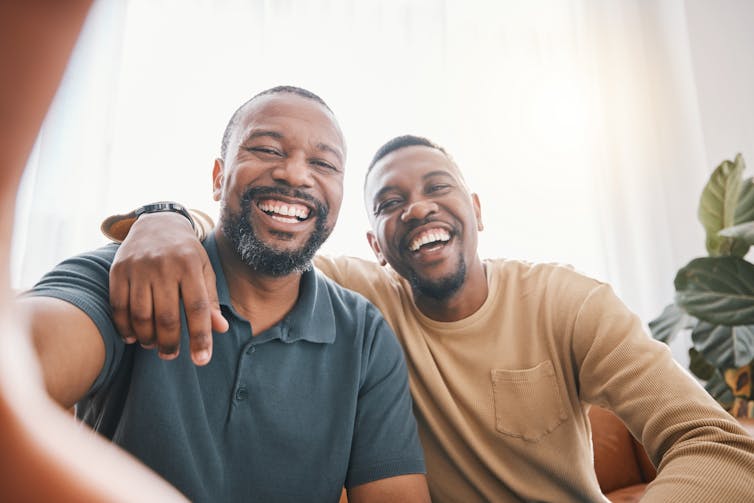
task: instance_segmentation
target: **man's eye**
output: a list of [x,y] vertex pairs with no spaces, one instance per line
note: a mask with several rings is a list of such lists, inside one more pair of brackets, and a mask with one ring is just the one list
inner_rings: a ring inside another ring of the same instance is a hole
[[253,152],[279,157],[282,157],[283,154],[278,150],[274,148],[268,147],[250,147],[246,150]]
[[338,168],[336,167],[332,164],[326,161],[318,159],[310,160],[311,164],[312,164],[320,168],[322,168],[326,170],[334,171],[338,171]]
[[396,199],[388,199],[378,204],[375,213],[377,214],[389,211],[396,207],[400,204],[400,200]]
[[428,188],[428,192],[430,193],[442,191],[447,189],[451,186],[447,184],[433,184]]

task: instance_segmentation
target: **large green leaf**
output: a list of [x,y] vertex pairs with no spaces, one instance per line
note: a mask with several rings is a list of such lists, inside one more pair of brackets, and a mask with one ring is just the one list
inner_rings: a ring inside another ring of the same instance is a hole
[[676,295],[676,303],[691,315],[713,324],[726,325],[754,325],[754,265],[738,257],[705,257],[695,259],[678,271],[675,279]]
[[726,228],[720,231],[718,235],[725,237],[734,238],[749,245],[754,245],[754,222],[747,222],[741,224]]
[[696,349],[703,355],[705,360],[718,368],[738,368],[749,364],[754,358],[754,325],[736,326],[716,325],[701,321],[692,332],[692,340]]
[[[739,198],[734,217],[734,224],[737,224],[754,221],[754,178],[748,178],[741,183]],[[743,165],[743,159],[739,154],[736,159],[737,163],[740,160],[741,165]]]
[[720,371],[716,369],[713,375],[706,383],[704,387],[711,396],[726,409],[729,409],[733,403],[734,399],[733,393],[725,381]]
[[697,319],[687,313],[674,303],[665,307],[662,313],[656,318],[649,322],[650,331],[653,337],[658,340],[663,342],[668,343],[675,337],[677,333],[684,329],[693,328],[697,322]]
[[[748,178],[741,183],[738,201],[734,215],[734,226],[726,228],[719,232],[719,236],[724,237],[733,238],[733,242],[731,248],[731,254],[736,256],[743,257],[747,254],[751,245],[754,245],[754,178]],[[741,154],[737,154],[735,164],[739,165],[742,172],[745,171],[745,164]]]
[[711,256],[728,255],[732,246],[732,239],[717,235],[719,231],[735,224],[735,215],[741,189],[741,182],[744,166],[742,158],[739,154],[734,162],[725,159],[713,172],[701,195],[698,216],[706,232],[706,243],[708,252]]

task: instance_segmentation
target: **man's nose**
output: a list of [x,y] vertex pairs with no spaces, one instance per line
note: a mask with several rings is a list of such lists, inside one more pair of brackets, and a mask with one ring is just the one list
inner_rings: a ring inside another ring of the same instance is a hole
[[416,219],[417,220],[421,220],[438,211],[438,207],[435,202],[427,200],[419,200],[411,203],[401,214],[401,221],[406,222]]
[[273,170],[272,175],[275,180],[286,184],[292,187],[310,187],[312,184],[311,171],[307,161],[306,156],[302,153],[293,153],[281,161]]

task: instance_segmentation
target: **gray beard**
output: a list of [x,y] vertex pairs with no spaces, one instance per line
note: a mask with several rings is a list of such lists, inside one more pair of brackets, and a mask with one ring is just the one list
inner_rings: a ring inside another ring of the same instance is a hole
[[[329,210],[325,205],[307,194],[288,189],[264,187],[254,187],[248,189],[243,195],[240,202],[241,212],[235,215],[225,203],[221,210],[221,230],[232,243],[237,254],[243,263],[261,274],[273,277],[280,277],[295,273],[302,273],[312,268],[311,261],[317,251],[329,236],[331,229],[325,227]],[[261,241],[256,235],[250,221],[251,205],[261,195],[278,194],[307,200],[315,206],[314,214],[309,217],[315,219],[315,229],[305,244],[299,250],[278,250]]]
[[459,265],[457,271],[449,275],[437,280],[426,280],[420,277],[412,270],[409,275],[408,279],[414,293],[414,296],[421,295],[440,301],[446,300],[450,298],[460,289],[464,282],[466,274],[466,266],[465,261],[462,256],[459,256]]

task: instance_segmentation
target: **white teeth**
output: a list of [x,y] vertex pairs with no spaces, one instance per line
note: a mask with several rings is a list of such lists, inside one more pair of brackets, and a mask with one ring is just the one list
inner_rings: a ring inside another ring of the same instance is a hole
[[439,242],[446,242],[450,240],[450,235],[445,229],[432,229],[421,233],[413,239],[409,245],[409,251],[417,251],[422,246],[430,243]]
[[271,217],[275,220],[288,223],[296,223],[298,222],[297,218],[280,216],[276,214],[271,215]]
[[309,209],[301,205],[290,205],[274,201],[268,200],[259,203],[258,206],[262,211],[276,215],[294,217],[305,219],[309,216]]

